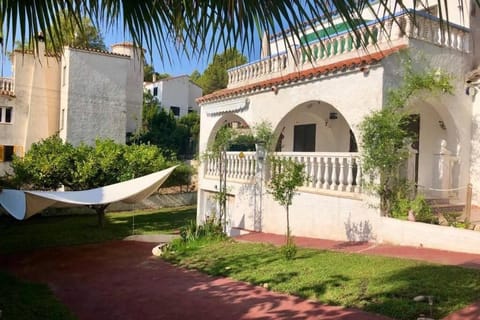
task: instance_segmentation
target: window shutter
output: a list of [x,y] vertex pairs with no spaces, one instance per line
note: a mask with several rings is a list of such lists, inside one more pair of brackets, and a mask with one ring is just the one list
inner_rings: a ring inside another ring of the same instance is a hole
[[4,145],[0,145],[0,162],[4,162]]
[[19,157],[23,157],[24,156],[23,147],[24,146],[14,146],[14,154]]

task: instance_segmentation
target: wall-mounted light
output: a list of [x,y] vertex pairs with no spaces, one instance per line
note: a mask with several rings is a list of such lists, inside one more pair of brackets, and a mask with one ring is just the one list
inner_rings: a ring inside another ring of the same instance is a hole
[[329,119],[333,120],[338,119],[338,113],[336,112],[330,112],[329,115]]
[[446,126],[444,122],[441,120],[438,121],[438,122],[441,129],[446,130]]

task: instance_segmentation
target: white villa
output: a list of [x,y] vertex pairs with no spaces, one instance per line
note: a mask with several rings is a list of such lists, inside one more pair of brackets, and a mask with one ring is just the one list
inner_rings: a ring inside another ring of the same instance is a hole
[[64,140],[76,145],[82,142],[90,144],[97,138],[109,138],[119,143],[125,143],[127,134],[135,132],[141,124],[142,116],[143,52],[129,43],[120,43],[112,46],[112,52],[70,47],[65,47],[62,56],[56,57],[45,54],[42,42],[37,57],[33,53],[16,51],[12,55],[13,78],[0,78],[0,176],[8,169],[13,153],[22,156],[33,143],[57,133]]
[[[290,211],[291,230],[294,235],[338,240],[383,242],[480,253],[480,232],[398,220],[381,216],[375,199],[367,194],[362,185],[362,172],[359,124],[373,110],[380,110],[384,104],[387,91],[401,80],[401,61],[399,52],[404,51],[435,68],[441,69],[453,75],[454,94],[433,96],[423,95],[408,106],[419,137],[408,163],[408,175],[428,197],[445,198],[449,201],[464,202],[466,185],[473,184],[473,205],[480,204],[480,105],[477,98],[476,77],[480,52],[475,28],[480,29],[478,9],[460,6],[458,0],[447,0],[449,7],[449,32],[440,28],[438,8],[434,6],[411,15],[414,9],[412,0],[403,2],[412,9],[407,12],[398,10],[394,13],[399,25],[390,17],[383,17],[384,29],[374,17],[366,16],[371,34],[360,28],[369,44],[366,48],[358,47],[346,29],[323,39],[323,46],[315,39],[313,29],[306,28],[306,36],[294,43],[310,42],[311,62],[305,55],[305,46],[286,47],[281,34],[265,37],[260,60],[228,70],[229,87],[198,99],[201,111],[200,154],[204,153],[220,128],[230,122],[251,128],[263,121],[270,122],[278,139],[276,157],[293,159],[304,163],[309,180],[294,198]],[[228,152],[227,181],[227,223],[230,234],[259,231],[285,235],[285,212],[266,191],[268,172],[263,165],[263,158],[254,152]],[[199,169],[199,182],[197,219],[200,223],[216,212],[213,196],[219,189],[218,166],[214,159],[203,161]],[[342,30],[341,21],[335,30]]]
[[159,80],[153,79],[153,82],[144,83],[144,89],[150,92],[153,96],[167,112],[171,111],[176,117],[180,117],[192,112],[199,112],[199,107],[196,100],[202,96],[202,89],[198,85],[191,81],[189,75],[180,75]]

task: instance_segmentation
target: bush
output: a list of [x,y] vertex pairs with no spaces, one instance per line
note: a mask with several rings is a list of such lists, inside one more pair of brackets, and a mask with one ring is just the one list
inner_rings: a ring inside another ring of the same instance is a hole
[[195,220],[191,220],[188,224],[180,228],[180,234],[181,238],[184,243],[198,240],[203,238],[210,239],[221,239],[225,237],[225,234],[223,233],[221,224],[214,218],[208,218],[203,225],[197,225]]
[[194,168],[190,165],[183,163],[182,163],[175,169],[167,179],[162,186],[162,188],[170,187],[175,186],[187,186],[191,185],[191,178],[194,172]]
[[292,260],[295,256],[297,252],[297,247],[294,242],[294,238],[291,236],[287,236],[287,243],[283,246],[280,249],[286,260]]
[[423,195],[418,195],[413,199],[411,200],[405,197],[397,197],[395,202],[394,209],[392,212],[392,216],[396,218],[406,218],[408,215],[408,213],[411,209],[414,213],[415,217],[415,221],[429,223],[434,224],[438,224],[438,217],[433,213],[431,208]]

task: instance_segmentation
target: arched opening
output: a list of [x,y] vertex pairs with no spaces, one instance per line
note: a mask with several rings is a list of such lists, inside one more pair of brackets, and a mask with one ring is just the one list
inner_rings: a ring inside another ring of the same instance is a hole
[[208,139],[208,146],[211,146],[215,140],[220,129],[224,127],[230,128],[234,130],[236,134],[236,139],[229,144],[227,151],[255,151],[253,136],[250,128],[246,121],[237,115],[232,113],[228,113],[230,114],[226,114],[219,119],[212,130]]
[[309,101],[301,104],[290,111],[279,123],[275,131],[277,138],[275,151],[280,152],[358,152],[357,140],[350,126],[343,115],[333,106],[327,103],[320,101]]
[[408,128],[413,131],[415,137],[411,147],[411,154],[409,174],[410,179],[415,181],[419,190],[424,193],[429,197],[450,197],[454,195],[459,196],[453,189],[459,187],[460,164],[459,160],[460,144],[458,131],[451,116],[447,111],[445,106],[439,105],[432,105],[424,101],[420,101],[408,109],[412,125]]

